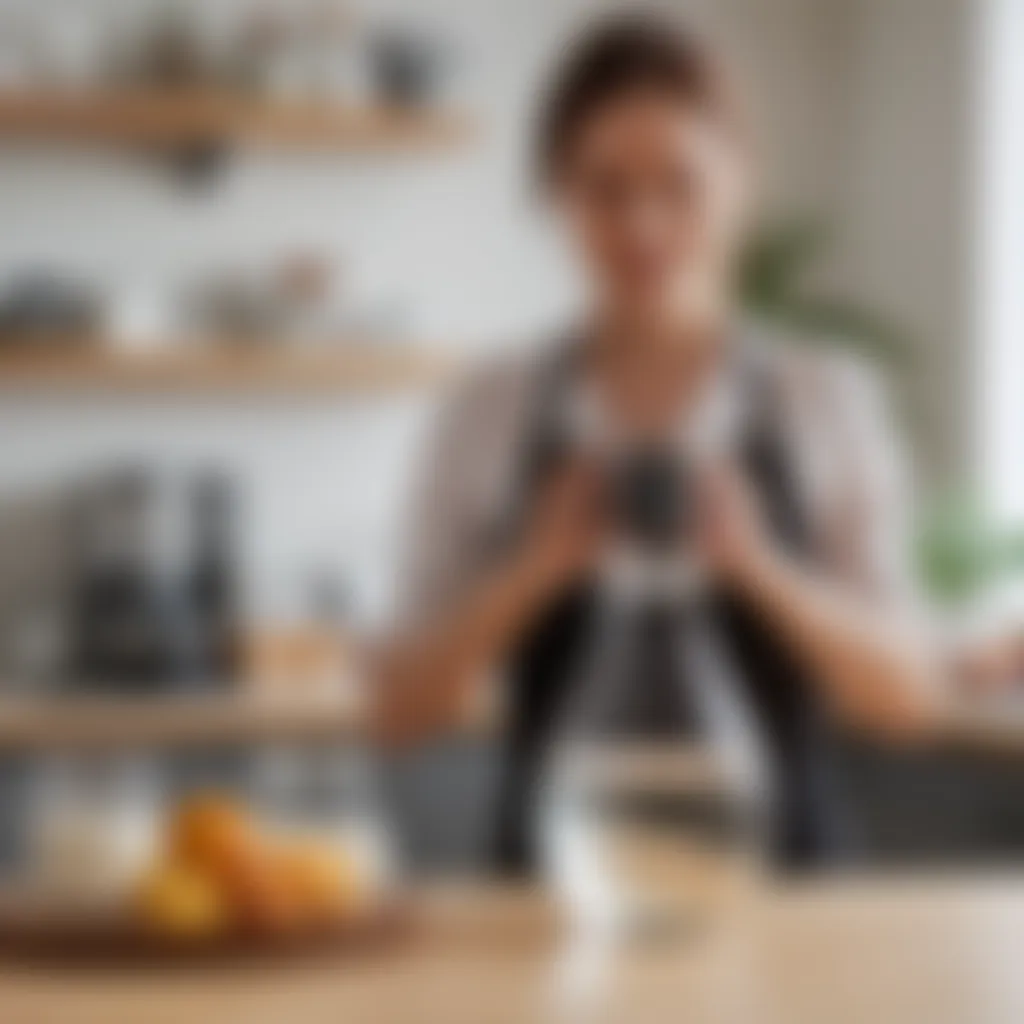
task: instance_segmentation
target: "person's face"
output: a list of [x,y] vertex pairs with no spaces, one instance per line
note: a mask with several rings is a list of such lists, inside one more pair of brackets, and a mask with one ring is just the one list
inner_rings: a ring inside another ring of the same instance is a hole
[[584,123],[572,143],[556,193],[575,246],[600,300],[635,323],[655,326],[719,309],[727,292],[748,221],[749,189],[747,158],[728,130],[701,112],[665,95],[639,92],[609,104]]

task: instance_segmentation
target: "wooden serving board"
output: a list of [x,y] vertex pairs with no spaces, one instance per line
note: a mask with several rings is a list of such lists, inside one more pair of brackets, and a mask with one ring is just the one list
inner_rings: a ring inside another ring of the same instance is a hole
[[110,915],[87,916],[62,914],[7,900],[0,907],[0,962],[69,968],[96,968],[238,966],[252,963],[297,962],[305,963],[320,958],[336,958],[340,952],[357,957],[384,952],[400,945],[413,934],[413,915],[409,906],[397,901],[364,920],[330,925],[292,935],[260,935],[239,932],[204,940],[176,939],[154,933],[129,918]]

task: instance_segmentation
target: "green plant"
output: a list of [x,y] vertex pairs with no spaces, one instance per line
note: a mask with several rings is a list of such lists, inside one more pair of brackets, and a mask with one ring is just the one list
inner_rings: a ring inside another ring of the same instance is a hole
[[984,589],[1024,571],[1024,526],[1002,526],[995,523],[979,501],[971,497],[957,496],[937,503],[925,517],[918,535],[917,561],[922,578],[930,594],[942,602],[953,603],[968,600]]
[[[745,254],[741,270],[741,295],[744,307],[752,316],[781,328],[787,340],[805,345],[850,347],[890,371],[906,368],[910,360],[910,348],[904,334],[884,317],[842,297],[816,291],[808,280],[821,260],[827,256],[833,240],[831,231],[820,222],[804,217],[769,224],[756,234]],[[925,513],[915,536],[917,570],[927,590],[938,602],[955,603],[970,599],[985,588],[1024,572],[1024,525],[1009,527],[996,524],[978,500],[960,494],[934,503]]]
[[884,317],[846,298],[817,291],[807,281],[815,267],[829,252],[833,235],[822,223],[807,219],[796,219],[764,225],[749,244],[741,265],[740,290],[743,307],[757,319],[783,328],[788,338],[799,343],[820,346],[841,346],[854,349],[877,361],[893,365],[905,362],[908,355],[906,340],[900,331]]

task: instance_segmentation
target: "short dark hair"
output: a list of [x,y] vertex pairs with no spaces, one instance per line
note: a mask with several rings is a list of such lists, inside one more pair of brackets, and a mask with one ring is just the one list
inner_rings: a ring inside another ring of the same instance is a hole
[[703,112],[737,133],[742,119],[734,91],[715,52],[671,15],[635,12],[616,14],[594,25],[575,41],[563,58],[543,100],[538,120],[535,157],[539,179],[550,185],[557,180],[582,126],[597,112],[615,100],[640,90],[664,94]]

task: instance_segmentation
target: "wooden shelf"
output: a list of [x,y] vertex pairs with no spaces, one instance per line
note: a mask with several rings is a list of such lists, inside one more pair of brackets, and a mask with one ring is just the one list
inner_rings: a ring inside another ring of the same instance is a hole
[[258,100],[229,94],[182,92],[136,92],[60,93],[0,90],[0,138],[36,138],[167,147],[213,142],[288,148],[333,149],[361,151],[397,151],[452,148],[469,140],[473,127],[467,117],[445,110],[408,110],[396,108],[353,108],[327,102]]
[[365,717],[355,700],[339,696],[288,700],[240,694],[219,696],[161,697],[125,699],[105,698],[0,698],[0,748],[1,752],[89,749],[151,749],[259,743],[264,741],[335,742],[361,731]]
[[441,382],[452,369],[452,359],[439,352],[388,344],[348,343],[329,351],[309,352],[246,349],[224,345],[185,349],[168,346],[166,351],[132,355],[115,353],[101,347],[65,346],[65,351],[26,352],[27,345],[0,350],[0,392],[13,393],[46,390],[165,394],[183,393],[308,395],[385,394],[419,389]]
[[[240,683],[233,691],[220,694],[137,697],[0,695],[0,754],[89,750],[150,750],[222,746],[244,746],[266,742],[329,743],[369,736],[369,710],[356,687],[340,687],[329,692],[263,690]],[[503,718],[495,700],[468,699],[450,724],[450,735],[489,742],[498,734]]]

